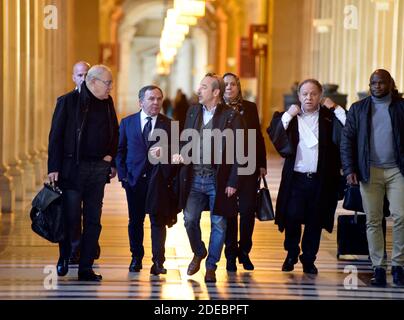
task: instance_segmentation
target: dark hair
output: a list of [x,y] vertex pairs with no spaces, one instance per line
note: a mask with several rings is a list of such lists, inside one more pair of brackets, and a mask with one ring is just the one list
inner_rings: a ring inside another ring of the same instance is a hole
[[299,84],[297,90],[299,94],[300,92],[300,91],[303,85],[308,84],[306,83],[311,83],[318,87],[318,88],[322,94],[323,90],[323,88],[319,81],[315,79],[307,79],[303,81]]
[[163,93],[162,91],[158,86],[152,85],[148,85],[146,86],[145,86],[140,89],[138,94],[139,100],[143,100],[146,92],[148,91],[155,90],[159,90],[163,97]]
[[225,90],[225,84],[222,77],[214,73],[208,73],[204,76],[206,77],[210,77],[216,79],[214,80],[217,80],[212,83],[212,87],[214,90],[219,89],[220,91],[220,95],[221,99],[223,98]]

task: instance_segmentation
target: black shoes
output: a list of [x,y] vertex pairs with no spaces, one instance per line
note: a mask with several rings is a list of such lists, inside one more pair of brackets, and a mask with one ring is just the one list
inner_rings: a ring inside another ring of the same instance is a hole
[[200,268],[201,261],[207,256],[207,252],[205,248],[205,251],[203,255],[201,256],[194,255],[194,256],[191,262],[188,267],[187,274],[188,275],[192,275],[198,272]]
[[155,275],[163,274],[167,274],[167,270],[162,264],[158,264],[154,263],[151,268],[150,273],[150,274]]
[[236,260],[234,259],[227,259],[226,266],[226,270],[230,272],[236,272],[237,270]]
[[[374,274],[372,278],[371,279],[371,285],[376,286],[386,286],[387,281],[386,280],[386,271],[385,269],[380,267],[376,267],[374,270]],[[394,280],[394,276],[393,274],[393,278]]]
[[392,270],[391,271],[393,278],[393,284],[396,286],[400,287],[404,287],[404,272],[403,267],[399,266],[392,266]]
[[294,258],[287,256],[282,266],[282,271],[287,272],[293,271],[294,270],[294,266],[297,262],[297,258]]
[[248,254],[243,252],[240,252],[238,256],[239,263],[242,264],[245,270],[254,270],[254,266],[250,259]]
[[65,259],[61,257],[60,257],[57,263],[57,272],[58,276],[64,276],[68,273],[69,267],[69,259]]
[[129,268],[129,271],[132,272],[140,272],[140,271],[142,268],[142,260],[139,258],[132,258]]
[[84,271],[79,271],[78,274],[78,280],[81,281],[96,281],[98,282],[102,280],[102,276],[100,274],[96,273],[91,269],[92,270]]
[[314,262],[305,261],[302,255],[301,256],[300,254],[299,259],[303,266],[303,272],[308,274],[312,274],[314,275],[318,274],[318,270],[314,264]]

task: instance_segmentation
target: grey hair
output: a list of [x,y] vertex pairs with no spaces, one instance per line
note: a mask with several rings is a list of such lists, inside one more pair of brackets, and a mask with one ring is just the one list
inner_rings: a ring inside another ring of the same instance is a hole
[[111,69],[108,67],[104,65],[94,65],[94,66],[90,68],[87,74],[86,78],[86,82],[93,80],[95,78],[99,78],[103,73],[108,72],[112,75]]

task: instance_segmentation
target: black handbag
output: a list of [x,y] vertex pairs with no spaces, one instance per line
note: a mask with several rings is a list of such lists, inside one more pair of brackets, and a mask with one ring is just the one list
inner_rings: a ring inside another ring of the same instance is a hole
[[361,195],[360,193],[360,189],[359,185],[351,185],[347,184],[345,191],[345,194],[343,204],[343,208],[347,210],[358,212],[364,212]]
[[30,217],[32,222],[31,227],[33,231],[50,242],[57,243],[63,240],[65,236],[64,227],[64,219],[62,201],[62,192],[58,187],[48,184],[44,184],[44,186],[34,198],[32,202],[32,208],[30,212]]
[[274,220],[275,217],[273,208],[271,198],[266,179],[265,180],[265,176],[263,179],[264,184],[264,188],[260,188],[261,180],[261,178],[259,178],[259,188],[257,194],[257,199],[256,218],[260,221],[269,221]]

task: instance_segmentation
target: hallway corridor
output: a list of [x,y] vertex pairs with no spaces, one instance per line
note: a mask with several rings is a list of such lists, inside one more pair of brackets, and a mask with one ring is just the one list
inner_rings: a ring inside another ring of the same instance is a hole
[[[59,278],[55,289],[46,290],[49,272],[44,273],[45,267],[54,268],[58,254],[57,246],[42,239],[31,231],[28,212],[30,207],[28,202],[14,214],[2,214],[0,228],[0,299],[158,299],[181,300],[228,299],[252,299],[256,300],[279,299],[404,299],[404,289],[393,288],[390,284],[385,288],[378,289],[367,286],[371,276],[370,264],[365,256],[360,260],[336,260],[336,227],[332,234],[324,233],[317,262],[319,273],[317,277],[303,274],[301,265],[297,264],[294,272],[284,273],[280,271],[285,254],[283,248],[283,234],[279,233],[273,222],[256,222],[254,237],[254,244],[251,256],[256,268],[251,272],[244,271],[239,264],[237,273],[227,273],[225,269],[225,260],[222,254],[217,274],[218,282],[214,284],[207,284],[203,281],[204,265],[196,275],[190,277],[185,274],[192,255],[183,224],[183,216],[179,213],[177,225],[168,230],[166,252],[168,275],[150,276],[151,256],[150,231],[148,220],[145,229],[145,257],[143,261],[143,270],[139,273],[128,273],[128,266],[130,259],[127,231],[127,210],[125,196],[116,179],[113,183],[107,186],[102,219],[103,228],[100,239],[101,249],[101,256],[94,266],[103,276],[102,284],[77,282],[77,266],[71,267],[66,277]],[[269,182],[272,199],[275,200],[279,183],[281,165],[279,160],[272,160],[269,164]],[[343,272],[347,265],[354,265],[358,271],[358,289],[348,290],[344,288],[344,278],[349,275]],[[204,213],[202,221],[204,240],[208,242],[209,224],[208,215]],[[391,249],[391,226],[388,230],[388,253]],[[347,213],[339,207],[337,213]],[[390,274],[387,281],[391,283]]]

